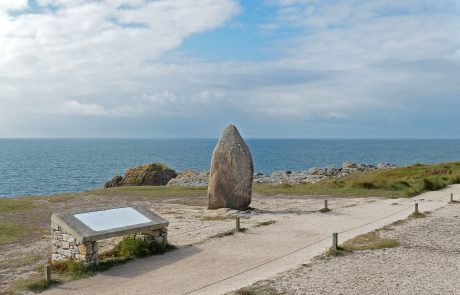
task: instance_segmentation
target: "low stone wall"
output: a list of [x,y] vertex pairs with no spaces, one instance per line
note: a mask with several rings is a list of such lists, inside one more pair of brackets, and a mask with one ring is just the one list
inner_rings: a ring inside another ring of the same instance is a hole
[[52,261],[56,261],[60,260],[71,259],[82,261],[89,264],[93,263],[97,263],[99,258],[98,253],[98,247],[97,242],[89,242],[81,244],[77,243],[76,239],[71,235],[63,231],[63,230],[59,225],[52,223],[51,227],[51,231],[53,240],[53,248]]
[[[52,261],[67,260],[75,260],[82,261],[88,265],[99,263],[98,245],[97,241],[93,241],[84,243],[78,243],[75,237],[64,231],[59,225],[52,223],[51,228],[53,250],[52,257]],[[136,233],[134,237],[143,239],[154,240],[165,245],[167,244],[167,227],[159,229],[143,231],[142,233]]]

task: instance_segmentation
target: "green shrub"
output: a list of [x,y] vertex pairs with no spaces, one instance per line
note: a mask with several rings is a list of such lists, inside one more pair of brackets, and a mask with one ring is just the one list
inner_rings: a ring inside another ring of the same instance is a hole
[[154,240],[146,240],[139,238],[137,238],[131,235],[132,236],[127,236],[115,246],[113,250],[109,252],[109,255],[113,257],[126,257],[139,258],[148,256],[152,255],[163,254],[168,250],[175,248],[170,245],[165,245],[158,242]]
[[437,178],[429,179],[425,178],[423,181],[423,188],[428,191],[435,191],[444,188],[446,185]]
[[31,291],[35,293],[39,293],[42,292],[48,288],[49,286],[48,282],[44,279],[34,279],[36,280],[32,280],[26,284],[26,288]]
[[390,189],[395,191],[404,190],[411,187],[411,186],[408,182],[404,181],[399,181],[395,182],[390,185]]
[[72,279],[77,279],[87,277],[93,275],[94,271],[92,267],[86,266],[84,262],[75,260],[64,260],[60,261],[52,262],[51,267],[52,271],[58,273],[64,274],[68,274],[70,275]]
[[374,183],[370,182],[355,182],[357,183],[352,183],[352,185],[351,185],[353,188],[366,189],[370,190],[375,189],[377,189],[377,187]]
[[450,179],[449,183],[452,184],[460,184],[460,176],[456,175],[458,176],[454,176]]

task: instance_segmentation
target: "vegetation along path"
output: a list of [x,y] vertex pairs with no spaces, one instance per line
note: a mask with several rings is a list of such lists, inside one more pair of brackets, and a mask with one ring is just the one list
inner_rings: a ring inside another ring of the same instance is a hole
[[[249,227],[246,231],[210,239],[200,243],[181,247],[162,256],[156,256],[135,261],[112,269],[90,278],[58,285],[47,291],[46,294],[190,294],[222,294],[271,277],[278,273],[294,268],[323,252],[330,247],[332,233],[339,232],[339,243],[363,233],[369,232],[401,219],[407,218],[414,210],[414,204],[418,201],[421,211],[431,211],[447,205],[450,194],[460,195],[460,185],[453,185],[443,190],[424,193],[411,199],[356,198],[351,206],[350,199],[332,199],[330,205],[332,211],[325,213],[315,212],[284,215],[274,223],[267,226]],[[244,218],[241,224],[244,228]]]

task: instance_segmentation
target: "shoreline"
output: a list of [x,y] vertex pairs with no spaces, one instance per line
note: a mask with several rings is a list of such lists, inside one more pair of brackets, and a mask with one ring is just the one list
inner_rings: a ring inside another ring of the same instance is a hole
[[[35,268],[40,267],[50,256],[50,217],[52,213],[88,209],[94,209],[110,206],[126,206],[130,204],[145,206],[170,221],[171,242],[179,244],[197,243],[234,226],[234,221],[230,217],[236,212],[225,210],[207,210],[207,187],[156,186],[122,187],[101,189],[77,193],[60,194],[42,197],[0,198],[0,270],[5,270],[8,277],[0,277],[0,289],[10,287],[15,281],[37,275]],[[279,218],[285,215],[293,217],[301,215],[322,214],[316,212],[322,208],[326,196],[334,213],[334,206],[349,206],[354,207],[353,203],[371,204],[377,200],[390,204],[402,202],[407,204],[415,202],[410,197],[421,192],[434,191],[460,181],[460,162],[376,170],[352,174],[337,180],[325,180],[314,184],[278,185],[254,184],[253,189],[253,202],[251,206],[257,211],[248,211],[257,216],[251,224]],[[177,234],[201,228],[206,225],[212,225],[210,231],[195,232],[190,235],[185,234],[179,238]]]
[[[362,172],[378,169],[386,169],[390,168],[403,167],[388,163],[368,164],[345,161],[341,167],[335,165],[331,165],[324,167],[313,167],[302,170],[275,170],[270,173],[255,172],[254,177],[253,184],[281,184],[286,183],[290,184],[313,183],[326,179],[342,177],[353,173]],[[167,185],[201,187],[207,186],[209,173],[206,171],[197,171],[190,169],[184,169],[178,173],[177,177],[172,179]],[[78,191],[54,192],[48,194],[26,195],[16,195],[12,196],[8,195],[4,196],[0,195],[0,199],[15,198],[28,198],[26,197],[38,198],[56,195],[63,195],[70,194],[85,193],[103,188],[104,184],[93,187]],[[185,177],[180,175],[186,173]]]
[[[198,141],[181,141],[172,142],[152,141],[139,142],[127,140],[114,143],[102,140],[91,142],[77,140],[73,143],[62,141],[38,143],[11,142],[3,141],[0,145],[0,163],[4,171],[0,185],[0,196],[5,197],[16,197],[28,195],[38,196],[85,191],[102,187],[107,180],[114,175],[124,173],[131,165],[139,165],[151,162],[164,162],[178,171],[189,169],[200,171],[209,170],[210,158],[216,142]],[[249,140],[256,171],[266,175],[278,171],[289,171],[297,172],[307,170],[311,167],[326,167],[332,165],[340,166],[345,159],[375,165],[379,162],[389,162],[402,166],[417,162],[429,164],[459,160],[460,141],[452,140],[443,142],[439,140],[429,139],[425,142],[409,140],[369,140],[363,141],[334,139],[326,141],[310,140],[270,140]]]

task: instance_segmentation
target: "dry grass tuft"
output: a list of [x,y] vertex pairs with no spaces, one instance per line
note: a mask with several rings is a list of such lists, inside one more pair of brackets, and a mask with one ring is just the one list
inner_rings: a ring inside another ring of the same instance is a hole
[[346,251],[358,251],[369,250],[384,249],[397,247],[401,244],[396,240],[388,238],[384,238],[377,236],[373,231],[372,233],[368,233],[360,235],[347,241],[342,244],[343,249]]
[[257,227],[268,226],[273,224],[277,222],[274,220],[270,220],[268,221],[260,222],[255,225]]
[[226,220],[233,219],[233,217],[227,216],[205,216],[200,219],[203,221],[222,221]]

